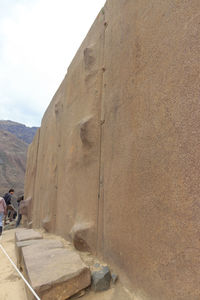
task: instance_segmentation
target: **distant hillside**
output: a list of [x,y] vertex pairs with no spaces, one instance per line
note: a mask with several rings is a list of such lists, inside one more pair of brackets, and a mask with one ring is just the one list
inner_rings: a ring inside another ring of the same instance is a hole
[[28,144],[24,142],[9,132],[0,130],[0,195],[2,195],[9,189],[13,187],[16,191],[16,195],[23,191],[24,187],[24,180],[26,161],[26,156],[27,152]]
[[22,140],[26,143],[29,144],[31,143],[36,132],[38,128],[39,127],[28,127],[22,124],[11,121],[8,121],[0,120],[0,130],[7,131],[11,133],[17,137],[18,138]]

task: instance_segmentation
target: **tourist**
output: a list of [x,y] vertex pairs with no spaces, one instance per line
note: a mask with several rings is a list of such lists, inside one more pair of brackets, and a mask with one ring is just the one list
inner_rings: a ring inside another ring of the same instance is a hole
[[5,216],[7,212],[6,205],[4,198],[0,197],[0,237],[2,234],[3,223],[2,225],[4,214]]
[[[14,189],[10,189],[9,192],[4,195],[4,197],[3,197],[6,203],[7,208],[7,212],[10,211],[9,218],[10,223],[13,219],[14,214],[16,213],[16,209],[14,207],[11,202],[12,200],[12,196],[14,193]],[[6,225],[6,214],[4,220],[4,225]]]

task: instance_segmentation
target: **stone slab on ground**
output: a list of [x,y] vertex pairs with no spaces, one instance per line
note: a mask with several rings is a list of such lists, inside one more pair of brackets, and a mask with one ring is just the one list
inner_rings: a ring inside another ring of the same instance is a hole
[[[87,287],[91,284],[91,278],[90,269],[84,264],[79,255],[76,251],[72,250],[64,249],[60,248],[54,249],[50,249],[46,248],[45,251],[43,246],[34,244],[36,245],[24,247],[22,249],[22,256],[24,268],[26,276],[29,281],[31,285],[42,300],[64,300],[75,294],[81,290]],[[27,295],[30,300],[34,299],[32,295],[28,291]]]
[[41,249],[41,251],[48,249],[59,248],[63,248],[64,246],[62,242],[58,240],[46,239],[37,239],[33,240],[29,240],[17,242],[16,241],[15,246],[17,261],[17,267],[22,269],[22,248],[25,247],[33,245],[36,245],[40,247]]
[[18,229],[17,231],[16,229],[15,236],[15,241],[17,242],[36,239],[42,239],[43,237],[40,233],[32,229]]

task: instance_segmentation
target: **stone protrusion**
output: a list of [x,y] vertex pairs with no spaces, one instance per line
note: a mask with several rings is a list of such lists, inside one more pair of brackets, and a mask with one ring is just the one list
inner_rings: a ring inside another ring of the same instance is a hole
[[26,221],[27,224],[26,224],[28,228],[28,224],[31,222],[32,206],[32,197],[28,197],[28,198],[21,201],[20,204],[19,210],[20,214],[21,214],[25,217]]
[[88,117],[87,117],[81,120],[80,124],[79,122],[80,128],[80,137],[83,145],[89,147],[93,146],[92,145],[92,144],[90,140],[90,136],[89,129],[91,124],[90,124],[92,120],[92,117],[90,116]]
[[74,247],[78,250],[83,252],[88,251],[90,252],[91,250],[89,245],[88,244],[87,239],[88,241],[88,236],[90,233],[92,228],[91,224],[87,224],[81,223],[79,224],[75,224],[72,229],[70,233],[70,235],[72,239]]
[[90,70],[92,67],[95,61],[94,52],[92,48],[93,47],[88,47],[84,49],[84,58],[85,68],[86,70]]
[[52,225],[52,221],[51,217],[48,216],[44,218],[42,222],[42,226],[48,233],[51,229]]

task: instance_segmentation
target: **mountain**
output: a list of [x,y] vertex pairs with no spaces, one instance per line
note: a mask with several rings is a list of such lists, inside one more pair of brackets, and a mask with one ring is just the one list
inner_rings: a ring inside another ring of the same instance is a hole
[[9,132],[0,130],[0,195],[3,196],[5,192],[11,188],[13,188],[16,190],[16,194],[23,192],[24,186],[24,180],[26,161],[26,156],[27,152],[28,144],[24,142]]
[[7,120],[8,121],[0,120],[0,130],[7,131],[14,135],[21,140],[22,140],[26,143],[29,144],[31,143],[36,132],[38,128],[39,127],[28,127],[22,124],[15,122]]
[[26,165],[26,158],[28,146],[32,141],[38,127],[28,127],[22,124],[10,121],[0,120],[0,196],[3,196],[10,188],[14,188],[16,192],[15,194],[16,196],[23,193],[24,187],[24,180]]

